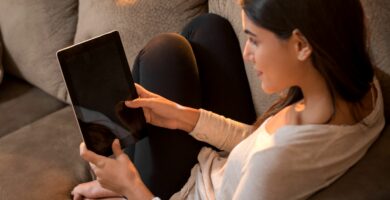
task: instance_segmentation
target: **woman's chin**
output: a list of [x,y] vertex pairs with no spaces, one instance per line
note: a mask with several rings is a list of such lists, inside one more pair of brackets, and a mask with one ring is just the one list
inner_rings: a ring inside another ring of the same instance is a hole
[[273,94],[276,93],[272,90],[267,89],[269,88],[264,88],[263,86],[262,90],[263,88],[264,93],[268,94],[271,95],[269,94]]
[[272,94],[272,92],[271,88],[267,87],[267,84],[266,86],[262,80],[261,87],[264,93],[268,94]]
[[269,95],[274,94],[280,91],[281,90],[275,90],[277,89],[268,86],[263,83],[262,83],[261,87],[262,85],[262,91],[263,89],[264,93],[269,94]]

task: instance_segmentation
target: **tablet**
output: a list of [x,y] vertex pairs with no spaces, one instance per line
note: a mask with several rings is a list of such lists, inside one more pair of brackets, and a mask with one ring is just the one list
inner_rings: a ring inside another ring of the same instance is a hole
[[114,139],[119,138],[122,148],[128,147],[144,137],[146,135],[145,126],[146,124],[142,108],[134,109],[127,108],[124,104],[124,101],[134,99],[138,97],[119,33],[116,30],[74,45],[57,51],[57,56],[65,83],[70,97],[72,106],[78,126],[84,141],[88,149],[98,154],[106,156],[112,155],[112,150],[111,146]]

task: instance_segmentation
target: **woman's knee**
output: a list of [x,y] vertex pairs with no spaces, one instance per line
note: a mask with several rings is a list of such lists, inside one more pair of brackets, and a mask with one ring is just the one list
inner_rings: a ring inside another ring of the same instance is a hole
[[187,38],[194,35],[198,32],[203,32],[210,33],[221,32],[232,31],[233,29],[229,21],[223,17],[219,15],[210,13],[206,14],[204,14],[197,17],[193,19],[190,23],[185,26],[181,34]]
[[138,55],[133,66],[133,73],[134,81],[139,83],[148,89],[163,96],[179,102],[181,103],[186,101],[182,101],[178,94],[185,94],[186,90],[191,91],[198,90],[199,79],[197,66],[195,57],[192,51],[192,48],[189,42],[181,35],[174,33],[164,33],[156,36],[150,40],[143,50]]
[[176,55],[178,54],[182,54],[188,51],[191,51],[191,47],[188,41],[182,36],[176,33],[162,33],[157,35],[151,39],[140,53],[142,57],[151,57],[151,59],[158,59],[165,58],[168,56]]
[[182,69],[177,68],[188,67],[193,68],[196,62],[192,50],[190,43],[182,36],[178,34],[174,33],[163,33],[153,37],[139,53],[134,63],[133,68],[133,72],[135,77],[135,81],[138,82],[143,77],[151,77],[151,74],[154,74],[158,72],[181,71]]

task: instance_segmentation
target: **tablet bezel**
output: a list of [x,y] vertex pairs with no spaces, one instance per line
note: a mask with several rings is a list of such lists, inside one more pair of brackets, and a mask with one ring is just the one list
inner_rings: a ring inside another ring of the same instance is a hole
[[[75,89],[70,78],[70,74],[67,69],[66,62],[69,58],[75,55],[103,45],[109,42],[114,42],[116,48],[120,58],[122,65],[123,76],[127,81],[129,83],[128,88],[128,96],[127,100],[138,98],[137,92],[134,86],[134,81],[132,77],[126,56],[118,31],[112,31],[92,38],[57,51],[57,56],[61,71],[62,76],[70,98],[70,101],[75,119],[80,133],[88,148],[89,146],[84,135],[80,125],[78,116],[81,116],[81,112],[76,105],[80,105],[78,100],[75,96]],[[141,123],[146,125],[146,121],[143,115],[142,109],[140,108],[137,110],[141,110],[142,114]],[[112,151],[110,151],[102,154],[105,156],[108,156],[112,154]],[[122,148],[129,146],[131,144],[125,144],[121,141]]]

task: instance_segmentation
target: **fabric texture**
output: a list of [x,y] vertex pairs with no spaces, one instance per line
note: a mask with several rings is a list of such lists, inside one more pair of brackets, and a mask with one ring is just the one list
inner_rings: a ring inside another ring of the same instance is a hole
[[0,199],[14,200],[27,199],[32,200],[55,199],[70,199],[70,193],[74,186],[81,182],[84,182],[90,179],[87,164],[79,155],[79,146],[82,140],[77,128],[76,122],[73,118],[72,108],[66,107],[22,128],[15,131],[8,135],[1,138],[0,143]]
[[[382,94],[379,83],[375,80],[375,85],[377,96],[372,112],[359,123],[352,125],[287,125],[277,129],[275,133],[270,134],[265,127],[269,118],[253,133],[248,135],[250,127],[224,118],[211,112],[202,110],[199,120],[191,135],[200,140],[222,147],[228,151],[234,147],[227,157],[207,147],[203,148],[198,156],[199,163],[192,170],[190,179],[180,192],[176,193],[171,199],[251,199],[255,197],[259,199],[275,200],[280,199],[305,199],[317,191],[327,186],[336,180],[365,155],[368,149],[377,138],[385,125]],[[219,141],[225,141],[222,145],[218,145]]]
[[66,93],[65,87],[56,58],[56,51],[72,44],[77,22],[77,0],[56,1],[48,0],[2,0],[0,3],[0,23],[4,52],[3,62],[7,72],[22,78],[48,93],[64,101]]
[[77,43],[112,30],[118,30],[121,37],[129,64],[133,63],[137,54],[146,44],[152,37],[160,33],[167,32],[179,32],[193,17],[206,12],[207,8],[206,0],[195,0],[191,1],[181,0],[162,1],[148,0],[114,0],[106,1],[84,0],[79,2],[79,11],[77,29],[75,39],[75,43]]
[[[242,28],[241,17],[241,8],[237,0],[209,0],[209,12],[217,14],[229,20],[233,27],[236,32],[237,37],[239,38],[241,49],[243,51],[245,44],[247,38]],[[246,71],[250,86],[252,94],[252,98],[256,109],[257,115],[261,115],[267,108],[269,108],[272,103],[277,97],[277,95],[271,95],[264,93],[261,87],[261,81],[257,76],[255,72],[251,63],[245,63]]]
[[64,107],[64,103],[49,95],[38,88],[34,87],[26,82],[14,77],[10,75],[6,76],[3,82],[0,86],[0,122],[1,126],[0,131],[0,138],[28,124],[38,120],[43,117]]

